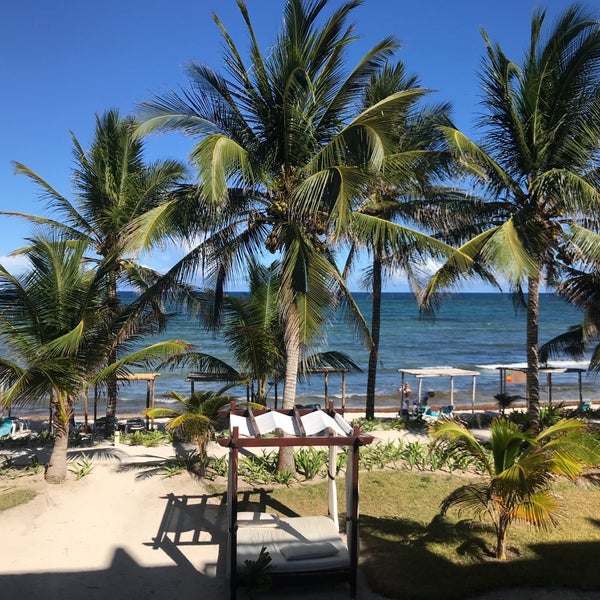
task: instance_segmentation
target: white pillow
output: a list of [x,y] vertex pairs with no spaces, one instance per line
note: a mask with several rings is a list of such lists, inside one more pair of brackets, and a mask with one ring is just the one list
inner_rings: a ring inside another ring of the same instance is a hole
[[281,548],[281,552],[287,560],[295,560],[319,558],[331,556],[338,553],[338,549],[332,544],[328,542],[309,542],[307,543],[297,543],[286,545]]
[[269,513],[249,511],[242,511],[237,514],[237,521],[238,525],[248,527],[270,527],[275,528],[279,526],[279,516],[273,513]]

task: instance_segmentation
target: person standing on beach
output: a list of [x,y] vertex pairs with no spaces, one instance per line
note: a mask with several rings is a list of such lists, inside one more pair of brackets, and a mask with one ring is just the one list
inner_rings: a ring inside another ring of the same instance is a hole
[[405,382],[403,386],[397,389],[401,394],[401,414],[408,414],[409,404],[409,399],[412,393],[412,391],[409,383]]

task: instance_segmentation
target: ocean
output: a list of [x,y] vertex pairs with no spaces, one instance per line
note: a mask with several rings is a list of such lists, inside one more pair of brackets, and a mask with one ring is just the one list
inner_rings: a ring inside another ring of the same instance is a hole
[[[421,319],[415,300],[410,293],[384,293],[382,301],[380,360],[376,389],[376,408],[399,407],[401,375],[399,369],[414,369],[430,367],[451,367],[477,371],[475,404],[495,403],[493,396],[499,392],[499,365],[525,366],[525,310],[516,311],[509,296],[496,293],[464,293],[451,295],[443,301],[433,320]],[[346,374],[346,408],[364,408],[367,376],[368,353],[346,323],[333,318],[327,328],[324,343],[314,350],[335,350],[347,353],[364,371]],[[223,340],[206,332],[197,320],[186,315],[176,315],[169,322],[165,333],[147,338],[148,343],[166,339],[182,339],[194,344],[196,350],[232,362],[231,353]],[[552,294],[542,294],[540,308],[540,343],[581,322],[581,312]],[[190,393],[190,383],[186,381],[187,370],[162,370],[155,384],[155,406],[168,406],[176,401],[164,397],[172,389],[186,395]],[[139,415],[146,404],[147,386],[145,380],[120,384],[117,415]],[[307,379],[300,378],[297,389],[297,404],[319,403],[324,406],[325,385],[323,375],[314,375]],[[552,376],[552,402],[578,399],[577,374],[556,374]],[[450,381],[448,377],[423,379],[422,389],[435,391],[431,406],[448,404],[450,400]],[[453,378],[453,398],[456,406],[470,407],[472,394],[472,376]],[[328,396],[339,409],[342,401],[342,383],[340,374],[330,374],[328,378]],[[583,373],[583,400],[595,401],[599,399],[598,383]],[[371,296],[367,293],[356,293],[354,298],[369,323],[371,314]],[[550,366],[587,368],[587,361],[553,360]],[[516,382],[507,384],[507,393],[525,395],[525,384]],[[46,416],[48,410],[19,408],[15,412],[19,414]],[[222,383],[195,383],[195,389],[218,389]],[[230,393],[245,401],[246,387],[233,387]],[[417,395],[418,379],[407,374],[406,379],[412,387],[414,399]],[[105,415],[105,398],[100,398],[97,407],[98,416]],[[546,378],[541,376],[541,400],[547,398]],[[82,406],[76,406],[76,418],[81,418]],[[88,412],[93,416],[93,403],[90,399]],[[277,397],[281,403],[282,390],[280,386]],[[272,390],[269,405],[274,406]]]
[[[522,366],[526,365],[525,346],[525,313],[523,309],[516,312],[509,296],[495,293],[471,293],[453,294],[442,303],[433,320],[421,319],[413,295],[406,293],[387,293],[383,295],[380,355],[376,392],[376,407],[399,406],[400,369],[412,369],[428,367],[451,367],[479,371],[476,381],[476,404],[495,403],[493,396],[499,392],[499,372],[496,368],[501,365]],[[327,329],[325,342],[318,350],[335,350],[347,353],[365,372],[346,374],[346,407],[364,407],[368,354],[346,323],[333,319]],[[193,343],[198,350],[231,362],[231,355],[224,341],[205,332],[197,321],[179,314],[171,320],[165,333],[150,340],[178,338]],[[542,294],[540,311],[540,343],[581,322],[581,312],[552,294]],[[168,405],[171,401],[163,397],[172,389],[187,395],[191,386],[186,380],[186,371],[163,371],[156,380],[155,405]],[[118,413],[129,414],[139,412],[146,402],[146,382],[123,384],[120,390]],[[324,406],[324,375],[314,375],[298,381],[297,400],[299,404],[319,403]],[[577,374],[556,374],[552,375],[552,401],[578,399]],[[434,390],[435,396],[432,405],[449,404],[451,382],[445,377],[424,379],[423,390]],[[471,405],[472,377],[454,377],[453,396],[456,405]],[[330,374],[328,380],[328,395],[337,407],[341,406],[342,390],[341,374]],[[600,398],[597,383],[583,373],[583,399],[593,401]],[[357,293],[354,297],[369,323],[371,313],[371,296],[367,293]],[[587,368],[587,361],[578,362],[566,359],[551,361],[550,366]],[[525,395],[525,385],[521,383],[508,383],[507,393]],[[541,376],[541,399],[547,398],[546,378]],[[407,375],[415,397],[418,387],[417,378]],[[245,386],[230,391],[244,400],[246,392]],[[196,384],[196,391],[203,386],[214,390],[222,384]],[[99,405],[98,414],[103,414],[103,406]],[[279,400],[283,392],[278,389]]]

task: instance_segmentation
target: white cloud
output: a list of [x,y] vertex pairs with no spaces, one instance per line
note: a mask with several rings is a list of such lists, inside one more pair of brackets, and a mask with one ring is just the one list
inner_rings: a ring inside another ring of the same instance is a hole
[[0,257],[0,262],[4,267],[5,269],[14,275],[18,275],[24,272],[29,269],[31,265],[28,259],[23,255],[7,255]]

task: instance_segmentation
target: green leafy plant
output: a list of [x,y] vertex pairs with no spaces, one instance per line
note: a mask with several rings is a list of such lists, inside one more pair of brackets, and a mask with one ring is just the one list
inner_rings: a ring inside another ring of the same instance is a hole
[[211,458],[208,463],[208,472],[210,477],[213,478],[217,476],[225,477],[228,473],[228,457],[226,456],[215,458]]
[[367,446],[362,451],[360,457],[360,467],[371,472],[374,468],[382,469],[394,463],[403,457],[404,446],[402,441],[398,439],[398,442],[389,441],[385,443],[381,442]]
[[185,470],[181,465],[177,464],[165,464],[162,469],[163,478],[171,478],[181,473]]
[[515,521],[523,521],[541,529],[546,529],[557,524],[562,506],[561,499],[550,491],[551,482],[559,475],[574,479],[580,475],[586,467],[596,465],[600,459],[597,441],[586,432],[584,423],[575,419],[562,420],[535,436],[522,430],[514,423],[504,418],[496,418],[491,425],[490,452],[463,424],[455,421],[439,421],[430,427],[430,432],[440,445],[472,458],[484,475],[481,479],[459,487],[442,500],[441,511],[444,515],[451,507],[456,507],[460,513],[464,511],[491,520],[496,534],[495,556],[499,559],[506,559],[506,543],[508,530]]
[[93,469],[93,460],[86,453],[82,453],[80,459],[70,468],[71,472],[75,473],[77,481],[84,477],[88,475]]
[[417,469],[422,470],[425,468],[427,457],[427,445],[417,441],[410,441],[403,449],[401,453],[401,458],[404,460],[411,470],[416,467]]
[[263,546],[256,560],[248,560],[244,561],[244,567],[242,576],[243,582],[247,589],[249,599],[253,600],[256,598],[259,591],[268,590],[271,585],[272,559],[265,546]]
[[145,432],[138,431],[128,434],[121,434],[121,443],[127,444],[133,446],[155,447],[169,443],[173,440],[173,433],[158,431],[143,431]]
[[540,416],[542,427],[547,427],[551,426],[555,424],[566,417],[566,410],[563,402],[546,406],[541,409]]
[[276,483],[281,484],[288,486],[292,485],[297,479],[296,475],[292,471],[286,470],[281,471],[276,471],[272,474],[272,478]]
[[277,455],[274,453],[263,452],[262,456],[256,455],[249,456],[240,461],[239,470],[239,475],[249,483],[254,484],[268,483],[273,481],[273,476],[276,471],[277,461]]
[[313,447],[304,447],[294,453],[294,458],[297,472],[308,480],[312,480],[323,470],[327,463],[328,459],[328,453],[322,450],[318,450]]
[[32,473],[36,474],[41,472],[43,467],[40,463],[38,458],[37,455],[33,455],[30,459],[30,463],[26,468],[26,470]]

